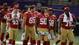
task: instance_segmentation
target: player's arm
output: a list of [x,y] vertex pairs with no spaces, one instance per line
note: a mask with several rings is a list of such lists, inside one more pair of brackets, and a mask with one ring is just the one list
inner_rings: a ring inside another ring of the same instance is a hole
[[38,35],[38,29],[37,31],[39,20],[38,16],[37,18],[36,16],[35,25],[35,30]]
[[54,20],[54,32],[56,35],[57,31],[57,17],[55,15]]
[[73,28],[75,28],[77,24],[77,20],[75,16],[73,14]]
[[8,14],[5,16],[7,16],[6,20],[7,18],[7,21],[11,21],[12,20],[11,15],[12,14]]
[[49,18],[47,18],[47,21],[48,31],[50,34],[50,29]]
[[4,19],[7,19],[7,14],[5,14],[4,17]]
[[19,22],[21,26],[20,28],[23,29],[23,13],[21,11],[20,18],[20,22]]
[[23,19],[22,26],[25,27],[25,25],[27,17],[26,14],[27,16],[26,11],[23,15]]
[[19,16],[18,17],[20,18],[17,18],[18,22],[17,21],[18,25],[18,28],[21,29],[22,29],[22,20],[23,22],[22,17],[22,12],[19,11]]
[[59,34],[61,34],[61,29],[62,17],[64,15],[60,15],[57,21],[58,25],[58,29],[57,29]]

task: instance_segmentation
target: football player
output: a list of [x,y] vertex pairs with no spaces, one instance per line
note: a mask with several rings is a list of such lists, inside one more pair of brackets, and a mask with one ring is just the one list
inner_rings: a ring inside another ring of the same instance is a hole
[[69,40],[69,44],[68,45],[73,45],[74,41],[74,35],[72,30],[74,29],[76,20],[75,21],[75,17],[70,11],[70,9],[68,5],[64,6],[64,7],[63,11],[64,9],[64,13],[60,15],[58,21],[59,19],[60,24],[61,34],[61,45],[67,45],[67,40],[68,42]]
[[[49,18],[49,28],[50,32],[54,33],[54,31],[56,30],[56,26],[55,22],[56,24],[56,19],[57,19],[56,15],[53,14],[53,9],[51,8],[48,9],[49,16],[48,20]],[[52,36],[54,39],[53,35]]]
[[10,13],[11,15],[12,9],[9,5],[8,7],[7,11],[8,10],[5,16],[4,17],[6,20],[6,31],[5,35],[4,40],[7,40],[9,37],[9,21],[8,20]]
[[57,32],[56,34],[57,24],[56,22],[57,18],[55,14],[54,16],[54,10],[52,8],[48,8],[48,12],[49,18],[48,16],[49,24],[48,28],[49,26],[48,30],[49,28],[49,33],[52,40],[53,41],[52,44],[55,44],[56,39],[57,37],[56,38]]
[[49,31],[48,30],[48,16],[47,9],[45,10],[40,11],[42,12],[41,15],[40,14],[37,18],[37,29],[39,37],[39,41],[38,45],[40,45],[40,42],[43,41],[43,45],[50,45],[50,43],[48,39],[48,35]]
[[1,24],[2,17],[3,15],[2,10],[3,6],[1,4],[0,7],[0,45],[2,43],[1,36],[2,38],[1,34],[2,36]]
[[18,26],[19,28],[19,22],[21,18],[21,16],[19,8],[19,4],[17,3],[16,2],[13,6],[13,8],[12,12],[8,15],[7,14],[8,18],[7,20],[9,23],[9,44],[7,45],[15,45],[15,41],[17,38],[18,28],[19,30]]
[[23,41],[23,45],[27,45],[27,44],[30,39],[31,45],[35,45],[36,44],[35,37],[35,21],[38,14],[38,12],[36,10],[34,5],[32,5],[29,9],[28,7],[28,11],[24,13],[24,17],[23,17],[25,28],[25,40]]
[[7,12],[7,3],[4,3],[3,6],[1,17],[1,37],[0,38],[3,43],[4,38],[4,35],[6,31],[6,19],[4,18]]

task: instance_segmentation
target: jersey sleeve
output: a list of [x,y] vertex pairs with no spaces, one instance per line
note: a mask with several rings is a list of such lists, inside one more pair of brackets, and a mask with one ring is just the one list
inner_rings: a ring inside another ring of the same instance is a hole
[[57,21],[63,20],[64,15],[62,14],[58,17]]

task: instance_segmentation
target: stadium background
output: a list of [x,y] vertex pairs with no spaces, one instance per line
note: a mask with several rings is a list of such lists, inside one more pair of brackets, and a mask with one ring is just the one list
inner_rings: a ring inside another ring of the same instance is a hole
[[[69,4],[71,11],[71,12],[75,14],[77,20],[77,24],[75,30],[74,28],[74,33],[76,37],[76,44],[79,45],[79,0],[0,0],[0,4],[7,3],[10,7],[14,2],[18,2],[20,5],[20,9],[23,10],[27,9],[28,6],[33,4],[38,5],[36,6],[40,8],[41,7],[50,7],[54,8],[55,13],[57,16],[61,14],[62,12],[62,8],[64,4]],[[19,31],[17,40],[20,41],[20,38],[19,38],[21,35],[23,31],[24,30],[19,29],[21,30]]]

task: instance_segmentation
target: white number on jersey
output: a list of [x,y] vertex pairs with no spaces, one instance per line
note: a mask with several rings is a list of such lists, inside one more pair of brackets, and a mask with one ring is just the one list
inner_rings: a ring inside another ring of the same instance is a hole
[[50,26],[54,26],[54,20],[49,20],[49,24]]
[[31,17],[30,16],[29,21],[30,24],[35,23],[35,17]]
[[12,22],[15,26],[16,25],[19,23],[18,20],[12,20]]
[[68,21],[66,25],[67,26],[72,26],[72,22],[70,21]]
[[40,21],[41,26],[42,25],[46,25],[48,23],[46,22],[47,18],[41,18]]

